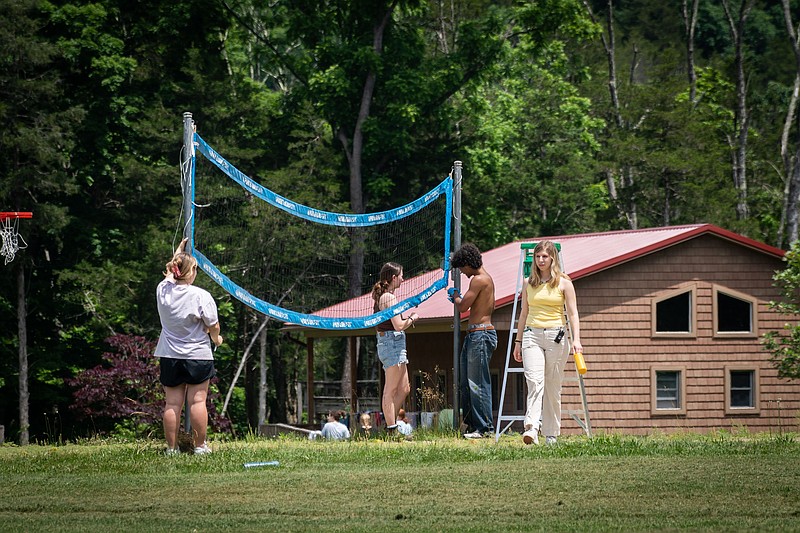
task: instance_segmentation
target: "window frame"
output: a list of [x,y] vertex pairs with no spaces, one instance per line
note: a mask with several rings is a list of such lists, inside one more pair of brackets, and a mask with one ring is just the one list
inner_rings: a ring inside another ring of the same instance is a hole
[[[654,338],[670,338],[693,339],[697,338],[697,284],[694,283],[663,292],[651,299],[651,336]],[[689,319],[690,332],[661,332],[657,331],[657,308],[659,303],[686,293],[690,293],[690,302],[689,311],[691,315]]]
[[[686,415],[687,411],[686,402],[686,366],[671,365],[667,366],[663,365],[653,365],[650,369],[651,409],[651,416],[667,416]],[[679,377],[678,382],[679,387],[678,398],[681,406],[677,408],[658,408],[658,398],[657,375],[660,372],[677,372]]]
[[[745,294],[720,285],[714,284],[712,288],[712,334],[714,338],[758,338],[758,300],[754,297]],[[750,303],[751,314],[750,318],[751,322],[751,331],[719,332],[719,311],[718,294],[722,293],[727,296]]]
[[[760,375],[758,367],[743,365],[727,365],[724,367],[725,375],[725,415],[742,415],[751,414],[756,415],[760,414]],[[731,387],[732,383],[731,374],[734,371],[748,371],[753,373],[753,407],[735,407],[731,405]]]

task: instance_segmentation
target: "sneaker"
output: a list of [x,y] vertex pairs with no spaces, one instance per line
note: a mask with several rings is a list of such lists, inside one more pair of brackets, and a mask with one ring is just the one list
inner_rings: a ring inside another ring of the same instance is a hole
[[538,436],[538,430],[528,429],[523,433],[522,438],[523,442],[527,445],[535,444],[539,445]]
[[200,455],[211,454],[212,452],[211,448],[206,444],[208,443],[204,443],[200,446],[195,448],[194,450],[194,454],[196,455]]
[[484,437],[484,434],[478,431],[473,431],[475,432],[468,433],[464,433],[463,437],[466,439],[480,439]]
[[180,449],[176,448],[174,449],[170,448],[168,448],[164,450],[164,455],[169,457],[170,456],[176,456],[180,454]]
[[546,440],[545,441],[546,445],[553,445],[557,444],[557,437],[555,436],[546,436]]
[[398,431],[397,426],[388,426],[384,428],[384,432],[380,435],[382,439],[388,442],[399,442],[404,440],[405,436]]

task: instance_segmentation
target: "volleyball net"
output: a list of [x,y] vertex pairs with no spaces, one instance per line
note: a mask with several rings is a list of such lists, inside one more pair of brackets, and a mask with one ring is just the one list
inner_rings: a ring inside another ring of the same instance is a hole
[[[449,175],[426,194],[407,204],[385,211],[362,214],[340,213],[308,206],[274,192],[266,185],[240,171],[194,132],[192,153],[183,169],[183,185],[189,211],[186,216],[191,248],[200,268],[227,292],[246,305],[278,321],[320,329],[353,330],[368,328],[416,306],[447,285],[449,266],[453,179]],[[399,303],[378,313],[373,311],[372,287],[377,282],[382,265],[390,261],[403,265],[405,282],[395,292]]]

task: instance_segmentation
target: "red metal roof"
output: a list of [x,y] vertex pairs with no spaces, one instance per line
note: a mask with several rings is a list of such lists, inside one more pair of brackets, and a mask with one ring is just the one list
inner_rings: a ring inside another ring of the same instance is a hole
[[[516,288],[520,256],[520,244],[526,242],[536,242],[547,239],[560,243],[565,272],[574,280],[582,278],[702,235],[710,234],[782,259],[785,251],[731,232],[710,224],[691,225],[573,235],[542,237],[513,242],[482,253],[485,268],[493,278],[495,285],[496,308],[506,305],[513,300]],[[445,291],[440,291],[415,309],[421,319],[453,318],[453,306],[447,298]],[[324,309],[325,316],[344,316],[334,314],[351,306],[340,304]],[[462,274],[461,286],[464,293],[469,284],[469,279]],[[465,319],[469,313],[464,313],[461,318]]]

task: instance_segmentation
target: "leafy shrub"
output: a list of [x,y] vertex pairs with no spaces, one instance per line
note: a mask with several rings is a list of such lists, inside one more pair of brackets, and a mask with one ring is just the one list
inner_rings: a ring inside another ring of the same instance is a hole
[[[105,339],[112,349],[101,356],[105,363],[83,371],[66,383],[77,390],[73,391],[74,402],[70,407],[79,419],[92,419],[100,431],[113,429],[118,421],[123,420],[126,427],[136,427],[160,429],[164,402],[164,392],[159,380],[159,366],[154,355],[155,343],[139,336],[127,335],[116,335]],[[219,396],[211,387],[208,398],[209,417],[213,430],[224,431],[229,429],[230,421],[216,413],[215,402]]]

